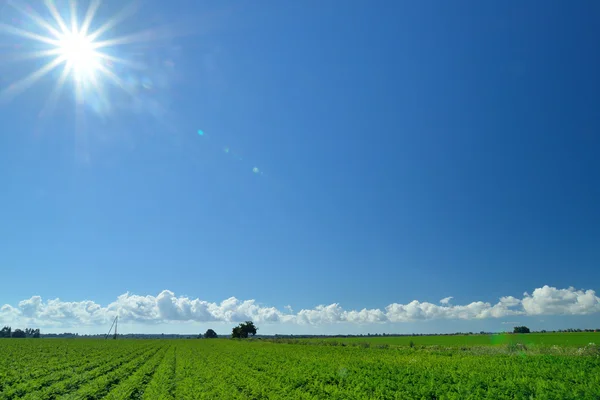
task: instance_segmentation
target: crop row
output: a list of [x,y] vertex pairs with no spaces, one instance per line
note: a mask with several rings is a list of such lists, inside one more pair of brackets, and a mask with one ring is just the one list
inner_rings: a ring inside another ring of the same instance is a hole
[[[505,353],[463,351],[459,348],[438,350],[402,347],[383,348],[354,346],[302,346],[256,341],[216,340],[161,340],[69,341],[70,358],[63,358],[65,343],[47,342],[45,361],[53,367],[45,372],[45,365],[27,356],[34,374],[24,372],[20,380],[9,374],[13,379],[0,393],[0,400],[18,399],[151,399],[156,400],[225,398],[234,399],[322,399],[418,399],[425,398],[448,399],[600,399],[600,357],[591,353],[586,355],[529,353],[521,351]],[[12,347],[8,352],[0,341],[0,358],[8,354],[28,354],[44,348],[44,339],[34,345],[24,341],[20,348]],[[53,369],[60,365],[71,366],[63,370]]]
[[191,343],[178,349],[178,360],[176,377],[178,398],[202,399],[207,398],[290,398],[307,399],[330,398],[336,399],[419,398],[457,399],[480,398],[510,399],[515,398],[571,398],[575,399],[596,398],[600,397],[600,358],[566,356],[513,354],[475,355],[458,350],[441,354],[404,349],[380,349],[353,347],[288,346],[269,343],[253,343],[229,341],[205,341],[200,344]]

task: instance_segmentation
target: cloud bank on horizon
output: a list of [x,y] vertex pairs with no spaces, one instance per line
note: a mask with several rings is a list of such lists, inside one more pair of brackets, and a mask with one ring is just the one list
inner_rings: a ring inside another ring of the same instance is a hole
[[545,285],[534,290],[532,294],[524,293],[521,299],[510,296],[501,297],[496,304],[478,301],[465,305],[450,305],[451,296],[440,300],[440,305],[415,300],[407,304],[392,303],[383,309],[344,310],[338,303],[317,306],[313,309],[303,309],[294,314],[291,307],[285,307],[285,312],[273,307],[260,306],[255,300],[239,300],[234,297],[215,303],[176,295],[171,291],[165,290],[156,296],[143,296],[127,293],[121,295],[113,302],[104,307],[92,301],[66,302],[59,299],[43,301],[39,295],[19,302],[16,306],[6,304],[0,307],[0,324],[21,323],[45,327],[84,325],[91,326],[105,324],[116,316],[125,322],[154,324],[180,321],[203,322],[228,322],[235,323],[246,320],[252,320],[258,323],[287,323],[303,325],[322,325],[340,323],[350,323],[361,324],[410,322],[441,319],[469,320],[515,316],[561,315],[584,315],[600,312],[600,299],[593,290],[559,289]]

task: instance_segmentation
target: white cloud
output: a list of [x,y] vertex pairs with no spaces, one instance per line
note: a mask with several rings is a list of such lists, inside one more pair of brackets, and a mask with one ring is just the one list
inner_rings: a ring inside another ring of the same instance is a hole
[[0,324],[7,323],[9,323],[15,320],[19,317],[19,311],[13,307],[7,304],[0,307]]
[[328,306],[320,305],[311,310],[301,310],[295,317],[295,321],[300,323],[317,324],[317,325],[324,324],[329,324],[343,321],[344,310],[336,303],[335,303]]
[[346,312],[344,317],[345,321],[353,323],[373,323],[386,322],[387,318],[386,314],[382,310],[376,309],[367,310],[369,309],[364,309],[360,311],[354,311]]
[[572,287],[565,289],[559,289],[547,286],[535,289],[531,295],[525,293],[522,302],[523,308],[527,315],[579,315],[600,312],[600,299],[593,290],[576,290]]
[[522,299],[509,296],[501,297],[496,304],[481,301],[477,301],[464,305],[450,305],[451,296],[440,300],[441,305],[414,300],[406,304],[393,303],[382,309],[344,310],[340,304],[320,305],[312,309],[303,309],[295,314],[289,305],[282,311],[274,307],[261,306],[256,300],[242,300],[232,297],[216,303],[176,295],[172,291],[164,290],[156,296],[143,296],[126,293],[120,296],[113,302],[104,306],[88,300],[77,302],[65,302],[58,299],[44,301],[39,295],[19,302],[16,306],[6,304],[0,307],[0,324],[19,323],[31,326],[43,326],[68,327],[105,325],[118,315],[122,322],[154,324],[177,322],[214,322],[235,323],[250,319],[258,323],[290,323],[304,325],[323,325],[341,323],[361,324],[410,322],[415,321],[447,319],[468,320],[514,316],[551,315],[579,315],[600,312],[600,299],[593,290],[560,289],[546,286],[534,290],[531,295],[525,293]]

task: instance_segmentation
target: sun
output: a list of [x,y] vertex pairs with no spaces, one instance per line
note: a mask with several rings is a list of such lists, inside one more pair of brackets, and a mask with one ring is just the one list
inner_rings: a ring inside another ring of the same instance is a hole
[[[38,44],[35,51],[21,53],[20,58],[49,58],[48,62],[22,79],[12,83],[0,93],[0,101],[8,100],[31,86],[40,79],[57,68],[63,68],[44,109],[53,108],[63,87],[69,78],[73,81],[74,94],[78,105],[84,103],[87,94],[103,98],[105,93],[104,86],[107,81],[127,91],[127,87],[113,68],[118,65],[129,67],[138,68],[135,63],[115,55],[115,47],[144,40],[145,36],[138,33],[125,36],[113,37],[115,27],[135,10],[131,7],[126,7],[119,13],[108,19],[93,31],[90,29],[97,11],[101,4],[101,0],[91,0],[83,18],[79,19],[78,0],[68,0],[69,7],[64,9],[56,7],[55,0],[44,0],[46,17],[28,6],[19,5],[18,1],[8,3],[35,26],[30,31],[14,25],[0,23],[0,32],[27,39]],[[106,34],[113,36],[111,39],[101,39]],[[42,45],[44,49],[40,50],[38,45]]]
[[74,80],[79,81],[94,78],[99,69],[102,58],[101,54],[96,51],[94,47],[94,42],[87,36],[78,32],[69,32],[60,36],[57,42],[57,55],[64,60],[67,65],[72,71]]

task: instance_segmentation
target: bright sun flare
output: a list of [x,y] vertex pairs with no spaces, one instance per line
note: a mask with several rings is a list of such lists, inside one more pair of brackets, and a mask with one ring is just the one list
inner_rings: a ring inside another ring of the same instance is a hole
[[17,1],[9,3],[21,14],[27,17],[37,27],[33,30],[26,30],[16,26],[0,23],[0,33],[6,33],[35,41],[46,46],[46,50],[37,50],[27,53],[21,54],[21,58],[51,58],[47,63],[21,80],[14,82],[0,93],[0,100],[6,100],[25,90],[53,70],[62,66],[62,71],[48,100],[45,108],[54,106],[66,81],[70,77],[74,84],[75,97],[78,103],[84,102],[85,93],[92,90],[102,98],[104,92],[102,78],[106,78],[114,84],[126,90],[126,85],[112,70],[115,63],[135,68],[136,64],[105,52],[116,46],[135,42],[144,39],[143,35],[135,34],[108,39],[99,40],[100,37],[110,31],[132,12],[132,7],[127,7],[120,13],[107,20],[97,29],[89,31],[101,0],[91,0],[82,20],[78,20],[77,0],[70,0],[66,18],[59,10],[53,0],[43,0],[50,18],[45,18],[30,7],[20,6]]
[[101,58],[100,54],[94,50],[93,41],[81,33],[74,32],[70,32],[59,38],[57,46],[59,57],[63,58],[73,71],[75,80],[80,80],[93,77],[97,71]]

